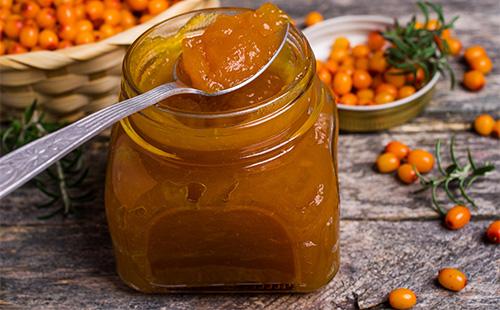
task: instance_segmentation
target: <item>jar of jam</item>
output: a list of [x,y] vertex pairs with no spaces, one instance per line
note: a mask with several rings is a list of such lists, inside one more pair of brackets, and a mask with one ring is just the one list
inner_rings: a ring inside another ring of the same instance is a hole
[[[114,247],[118,273],[125,283],[141,292],[217,292],[224,291],[247,292],[308,292],[324,286],[334,277],[339,267],[339,196],[337,174],[337,144],[338,126],[336,108],[329,93],[316,76],[314,55],[302,33],[291,26],[286,45],[274,62],[262,75],[239,91],[218,97],[203,97],[191,95],[176,96],[122,120],[113,127],[107,173],[105,202],[109,227]],[[184,14],[159,24],[140,37],[129,49],[124,62],[121,97],[128,98],[172,80],[172,67],[182,51],[182,39],[200,34],[207,25],[206,20],[221,15],[233,16],[248,11],[243,9],[213,9]]]

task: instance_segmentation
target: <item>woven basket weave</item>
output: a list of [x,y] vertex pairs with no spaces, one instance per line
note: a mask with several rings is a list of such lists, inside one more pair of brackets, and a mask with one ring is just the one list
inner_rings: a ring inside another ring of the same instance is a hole
[[35,100],[39,103],[39,107],[45,111],[48,119],[72,121],[92,112],[117,102],[121,76],[121,64],[127,48],[134,40],[150,27],[170,17],[189,11],[218,6],[219,0],[185,0],[176,3],[168,9],[147,22],[136,26],[102,41],[90,44],[53,51],[39,51],[16,55],[0,56],[0,120],[4,120],[21,112]]

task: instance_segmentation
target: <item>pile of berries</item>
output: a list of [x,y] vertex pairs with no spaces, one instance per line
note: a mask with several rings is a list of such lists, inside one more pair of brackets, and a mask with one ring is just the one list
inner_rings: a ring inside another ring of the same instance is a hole
[[471,70],[467,71],[464,75],[463,84],[466,88],[472,91],[478,91],[483,88],[486,83],[486,79],[485,76],[492,70],[493,66],[491,59],[488,56],[484,48],[478,45],[474,45],[466,49],[464,53],[464,58]]
[[0,55],[25,53],[30,51],[59,49],[77,45],[90,43],[104,39],[148,20],[168,8],[174,2],[169,0],[33,0],[0,0]]

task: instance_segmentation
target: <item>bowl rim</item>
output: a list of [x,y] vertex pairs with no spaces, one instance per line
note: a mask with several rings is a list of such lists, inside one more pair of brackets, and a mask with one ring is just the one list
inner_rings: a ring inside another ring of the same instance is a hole
[[[346,105],[339,102],[337,105],[338,109],[363,112],[384,110],[408,104],[424,95],[436,85],[441,75],[440,72],[436,72],[425,86],[421,88],[413,94],[405,98],[396,100],[392,102],[383,104],[366,106]],[[306,38],[313,35],[318,30],[331,25],[358,22],[377,22],[389,25],[393,23],[394,19],[390,17],[381,15],[346,15],[337,17],[330,18],[316,24],[315,25],[304,30],[304,34]]]

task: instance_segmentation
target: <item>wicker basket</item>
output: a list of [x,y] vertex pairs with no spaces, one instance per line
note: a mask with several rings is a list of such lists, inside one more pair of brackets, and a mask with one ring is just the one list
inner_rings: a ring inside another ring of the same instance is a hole
[[50,119],[71,121],[116,102],[120,86],[121,66],[127,47],[148,28],[161,21],[184,12],[211,7],[219,6],[219,0],[185,0],[176,3],[162,13],[145,23],[127,30],[105,40],[90,44],[53,51],[41,51],[15,55],[0,56],[0,120],[4,120],[9,117],[20,113],[35,100]]

